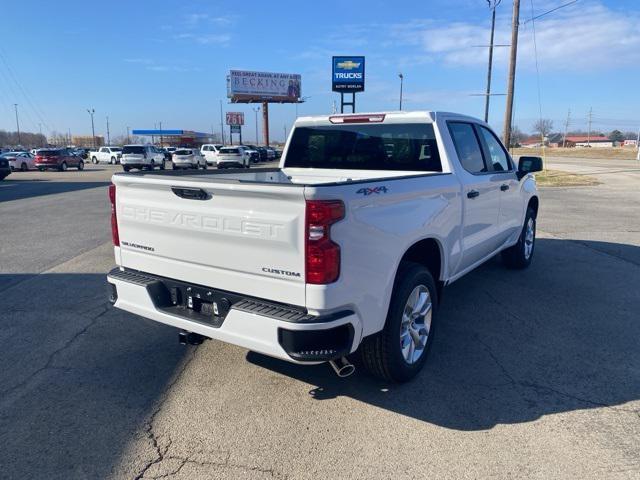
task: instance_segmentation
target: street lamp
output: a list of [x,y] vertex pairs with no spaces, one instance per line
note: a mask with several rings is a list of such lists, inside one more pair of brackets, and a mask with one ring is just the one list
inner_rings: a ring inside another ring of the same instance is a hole
[[93,108],[87,109],[87,112],[91,115],[92,133],[93,147],[95,150],[96,146],[95,129],[94,126],[94,118],[95,110]]
[[403,91],[403,74],[399,72],[398,76],[400,80],[400,89],[399,106],[399,110],[402,111]]
[[261,108],[259,107],[252,107],[253,112],[254,110],[255,116],[255,129],[256,145],[260,144],[259,143],[258,134],[258,113],[260,112]]

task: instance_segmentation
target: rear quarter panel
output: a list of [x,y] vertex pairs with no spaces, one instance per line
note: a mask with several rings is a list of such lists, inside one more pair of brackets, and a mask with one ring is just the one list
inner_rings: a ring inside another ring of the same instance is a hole
[[343,186],[305,187],[305,199],[342,199],[345,203],[345,218],[331,227],[331,238],[341,246],[341,272],[338,281],[329,285],[306,285],[306,304],[309,311],[337,309],[348,305],[363,318],[363,336],[369,335],[382,329],[385,321],[398,265],[405,252],[417,241],[432,237],[441,246],[442,278],[446,277],[450,262],[456,264],[460,254],[461,203],[459,183],[454,175],[444,173],[424,175],[408,178],[348,184]]

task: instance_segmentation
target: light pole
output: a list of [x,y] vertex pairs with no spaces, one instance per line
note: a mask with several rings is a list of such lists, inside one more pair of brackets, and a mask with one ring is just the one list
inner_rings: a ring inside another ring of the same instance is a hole
[[14,105],[16,121],[17,134],[18,138],[18,144],[21,145],[21,137],[19,125],[18,108],[17,109],[18,105],[16,102]]
[[110,138],[109,122],[109,118],[110,117],[106,116],[106,120],[107,138],[107,145],[111,145]]
[[399,72],[398,76],[400,80],[400,89],[399,106],[399,110],[402,111],[403,91],[403,74]]
[[221,136],[221,140],[224,147],[225,144],[225,136],[224,132],[223,115],[223,103],[221,99],[220,102],[220,120]]
[[254,110],[255,116],[255,132],[256,140],[256,144],[257,146],[259,142],[258,133],[258,114],[260,111],[260,107],[252,107],[253,112]]
[[163,138],[162,127],[162,123],[160,120],[159,124],[160,134],[160,147],[164,146],[163,145]]
[[92,135],[93,147],[95,150],[96,146],[95,129],[94,126],[94,118],[95,110],[92,108],[86,110],[90,114],[91,118],[92,130]]
[[44,146],[43,142],[42,141],[42,124],[40,123],[38,123],[39,127],[39,131],[41,143],[40,146]]
[[128,126],[126,126],[127,134],[127,143],[130,143],[130,127]]
[[496,12],[496,8],[501,2],[501,0],[487,0],[489,7],[492,11],[492,18],[490,38],[489,49],[489,55],[487,76],[487,80],[485,102],[485,112],[484,121],[488,122],[489,109],[491,90],[492,66],[493,58],[494,40],[495,24]]

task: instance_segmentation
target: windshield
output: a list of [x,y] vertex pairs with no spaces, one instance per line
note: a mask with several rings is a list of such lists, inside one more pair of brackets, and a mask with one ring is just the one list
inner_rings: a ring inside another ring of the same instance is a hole
[[441,164],[432,124],[362,124],[346,125],[342,124],[311,127],[297,127],[294,131],[285,162],[286,167],[375,170],[424,171],[442,171]]
[[177,150],[173,153],[178,156],[183,155],[191,155],[194,153],[190,150],[183,149],[181,150]]
[[115,148],[111,148],[111,151],[114,152],[121,152],[122,150],[122,148],[116,147]]
[[122,151],[123,154],[144,154],[145,152],[145,147],[141,146],[125,146]]

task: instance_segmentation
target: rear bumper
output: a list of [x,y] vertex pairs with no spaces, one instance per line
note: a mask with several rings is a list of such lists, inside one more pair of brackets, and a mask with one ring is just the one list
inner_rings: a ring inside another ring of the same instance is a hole
[[[347,310],[321,315],[310,315],[302,308],[276,304],[202,286],[190,285],[174,280],[134,271],[116,269],[108,273],[107,280],[113,286],[112,301],[115,307],[167,325],[229,343],[273,357],[301,364],[317,363],[341,357],[356,350],[361,340],[362,330],[360,319],[354,312]],[[192,295],[193,303],[208,298],[214,299],[227,316],[205,315],[186,307],[187,301],[184,295]]]

